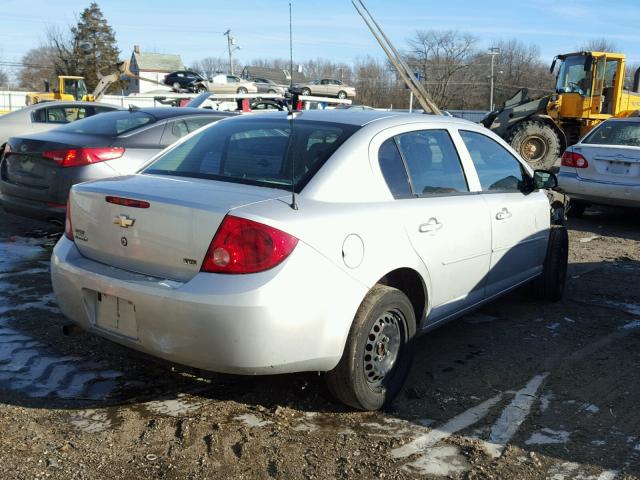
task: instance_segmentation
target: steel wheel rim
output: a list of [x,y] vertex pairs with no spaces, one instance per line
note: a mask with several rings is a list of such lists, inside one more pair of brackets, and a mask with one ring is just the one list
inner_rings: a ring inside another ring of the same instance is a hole
[[380,315],[373,325],[367,337],[363,362],[364,370],[366,379],[370,386],[375,387],[380,387],[383,383],[396,364],[399,357],[403,334],[402,326],[404,318],[400,312],[396,310],[389,310]]
[[528,161],[535,162],[541,161],[545,156],[547,154],[548,148],[547,142],[540,136],[535,135],[527,138],[523,144],[521,149],[521,153]]

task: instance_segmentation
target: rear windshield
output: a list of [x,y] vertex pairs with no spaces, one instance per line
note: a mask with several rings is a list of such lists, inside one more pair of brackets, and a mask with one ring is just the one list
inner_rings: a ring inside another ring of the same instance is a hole
[[336,123],[294,120],[292,136],[289,121],[284,117],[267,119],[263,117],[249,120],[245,117],[241,120],[224,120],[195,135],[159,157],[142,172],[146,173],[205,178],[279,188],[291,188],[292,176],[295,190],[300,191],[338,147],[360,127]]
[[640,122],[632,121],[613,121],[604,123],[598,127],[588,136],[584,139],[582,143],[589,144],[612,145],[633,146],[640,146]]
[[152,115],[139,111],[119,111],[115,112],[108,112],[85,119],[74,122],[58,128],[57,131],[62,131],[70,133],[75,133],[96,135],[113,136],[119,135],[125,133],[141,126],[155,122],[157,120]]

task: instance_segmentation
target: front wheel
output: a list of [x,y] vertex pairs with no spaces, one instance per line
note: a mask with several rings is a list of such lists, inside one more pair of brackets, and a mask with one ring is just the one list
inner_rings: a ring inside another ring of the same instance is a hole
[[239,87],[237,90],[237,93],[240,94],[244,94],[248,93],[248,92],[247,88],[243,87]]
[[340,401],[358,410],[376,410],[389,403],[401,390],[412,363],[412,340],[415,334],[416,321],[412,304],[405,294],[399,290],[383,285],[376,285],[369,292],[360,306],[352,324],[342,358],[336,367],[324,375],[329,391]]
[[303,96],[307,96],[311,95],[311,90],[308,88],[303,88],[301,91],[301,95]]
[[196,87],[196,93],[204,93],[208,91],[207,87],[203,85],[200,85]]
[[548,170],[554,165],[561,155],[562,146],[561,141],[557,133],[552,126],[539,120],[527,120],[514,126],[507,137],[508,143],[535,169],[543,169]]
[[347,96],[346,92],[342,91],[339,91],[337,95],[337,98],[340,99],[346,99],[347,97]]
[[564,226],[558,225],[551,225],[546,255],[544,262],[542,274],[534,280],[531,286],[531,291],[534,297],[542,300],[553,301],[553,302],[561,300],[564,292],[566,277],[568,258],[568,235],[567,230]]

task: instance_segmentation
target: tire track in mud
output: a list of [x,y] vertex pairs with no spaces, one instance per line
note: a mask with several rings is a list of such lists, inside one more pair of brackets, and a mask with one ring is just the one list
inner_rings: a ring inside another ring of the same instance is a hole
[[[20,237],[13,237],[9,240],[0,241],[0,327],[0,388],[16,391],[34,398],[54,397],[61,399],[104,400],[119,386],[123,373],[109,368],[105,365],[76,356],[60,356],[35,335],[12,327],[8,324],[14,314],[29,311],[35,316],[47,317],[52,313],[60,315],[52,293],[41,295],[37,288],[47,281],[43,278],[50,270],[39,264],[47,264],[48,250],[44,250],[45,240]],[[32,267],[35,262],[39,267]]]

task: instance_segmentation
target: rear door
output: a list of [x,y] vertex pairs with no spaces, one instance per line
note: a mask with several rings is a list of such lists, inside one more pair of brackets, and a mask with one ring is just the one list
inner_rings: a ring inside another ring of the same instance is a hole
[[459,130],[459,133],[473,163],[481,185],[483,198],[488,208],[491,224],[492,235],[491,246],[491,264],[487,282],[487,296],[492,296],[532,277],[541,271],[546,251],[549,226],[549,204],[545,194],[539,191],[529,192],[528,173],[521,163],[503,146],[488,136],[476,131]]
[[432,309],[429,319],[430,323],[436,322],[482,299],[491,255],[491,232],[486,203],[470,189],[458,154],[447,129],[427,129],[398,133],[384,141],[379,148],[378,157],[381,170],[393,195],[397,200],[397,214],[404,225],[412,245],[427,267],[431,281],[430,294]]

